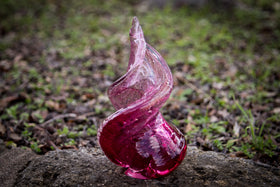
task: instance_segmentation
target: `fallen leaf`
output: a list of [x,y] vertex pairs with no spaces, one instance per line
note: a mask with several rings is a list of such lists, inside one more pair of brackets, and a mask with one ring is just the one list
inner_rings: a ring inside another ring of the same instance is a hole
[[65,149],[73,149],[78,150],[78,148],[74,145],[63,145],[60,149],[64,150]]
[[86,46],[84,50],[84,54],[85,56],[89,56],[91,53],[92,52],[90,46]]
[[0,124],[0,134],[3,135],[5,134],[6,130],[5,126],[1,123]]
[[238,157],[244,158],[248,158],[248,156],[246,156],[243,152],[239,151],[235,153],[235,156]]
[[205,145],[205,141],[200,137],[197,137],[196,140],[200,145]]
[[221,110],[217,112],[218,114],[224,118],[227,118],[229,116],[229,112],[228,114],[227,110]]
[[267,97],[272,97],[276,96],[277,93],[275,92],[264,92],[264,95]]
[[34,120],[36,122],[43,122],[39,120],[45,120],[48,115],[48,111],[46,110],[35,110],[37,111],[33,111],[31,114],[32,120]]
[[210,110],[208,115],[211,116],[213,116],[216,112],[216,110],[214,109],[212,109]]
[[223,88],[223,83],[222,82],[218,83],[214,82],[213,84],[213,88],[218,89],[219,90]]
[[211,116],[210,118],[210,122],[213,123],[218,121],[218,118],[215,116]]
[[59,111],[60,109],[60,104],[57,102],[51,101],[53,100],[47,100],[49,101],[45,101],[47,102],[45,103],[48,108],[54,110]]
[[264,111],[269,110],[269,107],[268,106],[255,104],[254,106],[253,104],[253,110],[258,111]]
[[244,91],[240,93],[239,96],[244,99],[251,95],[252,94],[247,91]]
[[184,132],[186,133],[191,131],[192,130],[192,126],[191,125],[193,124],[188,123],[184,128]]
[[90,100],[84,104],[87,106],[94,106],[95,102],[96,104],[96,99],[91,99],[93,100]]
[[9,71],[12,67],[12,63],[8,62],[10,61],[4,60],[2,61],[0,61],[0,70],[4,72],[5,72]]
[[0,100],[0,110],[1,110],[7,107],[11,102],[18,101],[22,101],[28,98],[29,98],[28,94],[27,94],[23,92],[22,93],[15,95],[6,97]]
[[280,112],[280,107],[278,108],[274,108],[272,112],[276,114],[279,114]]
[[81,100],[83,101],[87,101],[86,100],[95,98],[95,95],[90,93],[85,93],[87,94],[83,94],[81,97]]
[[233,131],[235,136],[238,137],[239,137],[240,134],[239,134],[241,126],[240,128],[240,126],[236,121],[234,124]]
[[15,133],[11,133],[9,136],[12,140],[16,141],[16,142],[21,140],[22,139],[19,135]]
[[198,105],[201,105],[199,104],[203,103],[203,98],[199,97],[197,97],[197,98],[192,100],[191,103]]
[[238,70],[237,69],[235,66],[230,66],[228,70],[229,71],[227,71],[221,76],[224,77],[234,77],[236,74]]
[[174,75],[174,79],[175,85],[178,85],[179,83],[184,84],[186,80],[185,79],[185,74],[181,72],[176,72]]
[[9,104],[10,103],[13,101],[17,100],[19,98],[18,94],[17,96],[9,96],[4,98],[0,100],[0,110],[1,110],[7,107]]
[[89,140],[81,140],[79,144],[79,148],[80,147],[86,146],[89,142]]
[[107,96],[103,95],[99,95],[97,100],[101,103],[102,102],[107,103],[105,102],[109,102],[109,98]]
[[17,63],[23,58],[22,54],[19,54],[15,56],[14,61],[16,63]]

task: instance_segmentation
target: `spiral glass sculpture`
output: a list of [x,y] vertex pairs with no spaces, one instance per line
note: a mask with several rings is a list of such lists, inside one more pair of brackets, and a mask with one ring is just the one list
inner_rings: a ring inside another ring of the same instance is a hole
[[99,129],[98,134],[99,143],[103,151],[112,162],[123,167],[127,168],[125,174],[132,177],[142,179],[148,179],[155,178],[169,174],[172,171],[181,163],[185,156],[187,147],[185,139],[182,133],[173,125],[166,122],[159,110],[169,97],[173,86],[173,80],[171,72],[167,64],[160,54],[155,49],[145,42],[144,35],[140,25],[138,19],[134,16],[130,33],[131,50],[127,73],[111,85],[108,90],[109,97],[113,105],[117,111],[106,119]]

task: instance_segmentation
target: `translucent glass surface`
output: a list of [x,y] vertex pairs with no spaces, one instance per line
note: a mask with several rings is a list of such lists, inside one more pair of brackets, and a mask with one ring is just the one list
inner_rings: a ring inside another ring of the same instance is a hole
[[155,49],[145,42],[143,32],[139,23],[138,19],[134,16],[130,33],[131,50],[127,73],[109,87],[108,91],[108,95],[113,105],[117,111],[106,119],[99,129],[98,134],[99,143],[106,156],[114,163],[123,167],[127,168],[126,175],[136,178],[143,179],[148,179],[160,177],[166,175],[175,169],[181,163],[185,156],[187,147],[185,139],[182,133],[172,124],[165,121],[159,110],[169,97],[173,86],[173,80],[171,72],[167,64],[160,54]]

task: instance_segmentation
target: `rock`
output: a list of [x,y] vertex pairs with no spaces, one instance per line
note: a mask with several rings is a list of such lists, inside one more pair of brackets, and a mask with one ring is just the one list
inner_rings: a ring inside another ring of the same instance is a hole
[[24,150],[20,148],[18,148],[6,149],[5,146],[0,144],[0,186],[13,186],[17,177],[17,173],[22,169],[27,167],[30,162],[34,159],[38,157],[35,153],[30,150]]
[[[89,150],[84,149],[74,150],[52,151],[43,156],[38,157],[30,162],[29,164],[25,164],[25,168],[14,165],[15,174],[18,172],[15,186],[130,186],[134,185],[139,186],[224,186],[279,186],[280,182],[280,170],[273,167],[256,165],[252,161],[239,158],[233,158],[223,154],[214,152],[203,152],[195,147],[189,146],[187,155],[182,164],[168,176],[162,178],[151,180],[141,180],[128,177],[124,174],[124,169],[115,165],[108,160],[98,148]],[[14,159],[10,157],[10,162]],[[18,156],[14,155],[15,159]],[[1,157],[1,164],[3,159]]]

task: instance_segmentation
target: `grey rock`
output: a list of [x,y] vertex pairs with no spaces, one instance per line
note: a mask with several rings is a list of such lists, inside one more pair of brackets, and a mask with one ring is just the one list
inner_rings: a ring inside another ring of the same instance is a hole
[[77,151],[73,150],[54,151],[50,152],[43,156],[37,158],[31,162],[23,169],[19,171],[16,179],[15,186],[130,186],[134,185],[139,186],[224,186],[279,186],[280,182],[280,172],[278,168],[265,167],[254,164],[252,161],[239,158],[232,158],[224,154],[213,152],[206,152],[199,150],[195,147],[189,146],[187,155],[182,164],[168,176],[162,178],[150,180],[141,180],[128,177],[124,174],[124,169],[115,165],[108,160],[98,148],[89,150],[81,149]]
[[17,173],[28,166],[29,163],[34,159],[38,157],[35,153],[30,150],[24,150],[20,148],[15,148],[9,149],[5,148],[5,146],[0,144],[0,186],[6,187],[9,186],[13,186],[17,177]]

